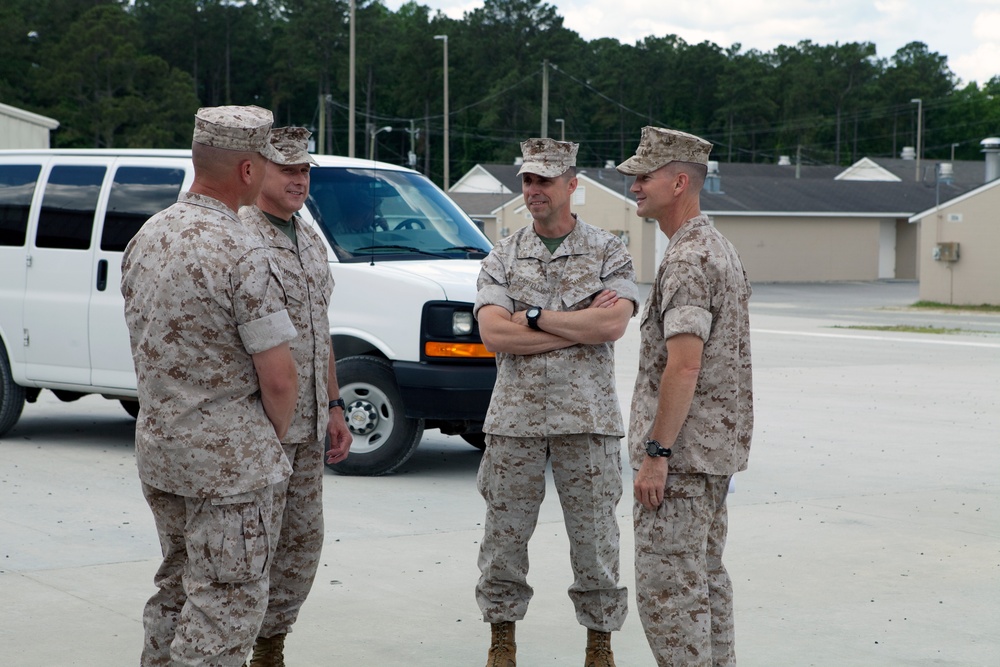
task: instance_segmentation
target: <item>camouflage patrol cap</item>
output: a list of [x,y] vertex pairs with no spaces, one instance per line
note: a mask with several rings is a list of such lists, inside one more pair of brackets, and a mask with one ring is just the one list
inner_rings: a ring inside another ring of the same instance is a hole
[[193,142],[227,150],[246,152],[256,152],[273,161],[280,161],[283,156],[269,143],[269,138],[273,117],[270,111],[256,106],[222,106],[201,108],[196,114]]
[[576,158],[579,147],[577,143],[556,141],[549,138],[531,138],[521,143],[523,163],[517,175],[527,172],[548,178],[553,178],[561,175],[576,164]]
[[640,142],[635,155],[616,167],[621,174],[632,175],[648,174],[673,161],[687,162],[707,165],[712,146],[710,142],[691,134],[670,129],[647,126],[642,128]]
[[312,133],[304,127],[285,127],[271,129],[270,143],[282,156],[282,160],[274,160],[277,164],[286,165],[292,165],[308,163],[319,165],[308,153],[308,140]]

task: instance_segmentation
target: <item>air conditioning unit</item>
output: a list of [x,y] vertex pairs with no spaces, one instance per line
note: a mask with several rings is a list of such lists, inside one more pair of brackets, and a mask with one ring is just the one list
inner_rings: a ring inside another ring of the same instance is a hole
[[933,259],[937,261],[942,261],[953,262],[958,260],[960,255],[958,242],[943,242],[935,245],[932,254]]

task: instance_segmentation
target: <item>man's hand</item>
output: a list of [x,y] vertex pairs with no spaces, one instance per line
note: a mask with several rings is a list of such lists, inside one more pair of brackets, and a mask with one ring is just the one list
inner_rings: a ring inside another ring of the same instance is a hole
[[327,429],[330,445],[326,457],[327,464],[335,464],[343,461],[347,458],[353,440],[353,436],[349,429],[342,408],[336,407],[330,411],[330,417]]
[[619,298],[616,291],[606,289],[597,294],[588,308],[611,308],[618,302]]
[[662,504],[664,496],[666,482],[669,468],[667,457],[651,457],[647,456],[636,473],[633,486],[635,498],[647,509],[654,510]]

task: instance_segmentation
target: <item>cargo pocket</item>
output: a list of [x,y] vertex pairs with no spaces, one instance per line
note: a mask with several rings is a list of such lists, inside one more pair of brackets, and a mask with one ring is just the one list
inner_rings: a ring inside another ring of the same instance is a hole
[[192,551],[201,556],[202,562],[191,564],[205,572],[211,580],[220,583],[234,583],[255,581],[260,579],[268,572],[270,551],[269,521],[272,512],[273,496],[271,486],[251,492],[204,501],[197,527],[192,533],[190,539]]
[[663,503],[653,512],[635,504],[635,527],[639,546],[643,551],[663,555],[674,555],[687,554],[703,549],[709,524],[702,519],[708,507],[706,492],[707,477],[702,474],[669,474]]

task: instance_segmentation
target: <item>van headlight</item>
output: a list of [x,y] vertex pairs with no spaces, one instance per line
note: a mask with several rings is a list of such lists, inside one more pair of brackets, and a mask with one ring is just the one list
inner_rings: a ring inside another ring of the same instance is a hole
[[466,336],[472,333],[474,321],[472,312],[468,311],[455,311],[452,315],[452,333],[457,336]]
[[421,343],[423,361],[443,361],[456,362],[492,360],[495,355],[486,349],[480,338],[477,324],[473,316],[473,303],[449,301],[433,301],[425,303],[422,314]]

